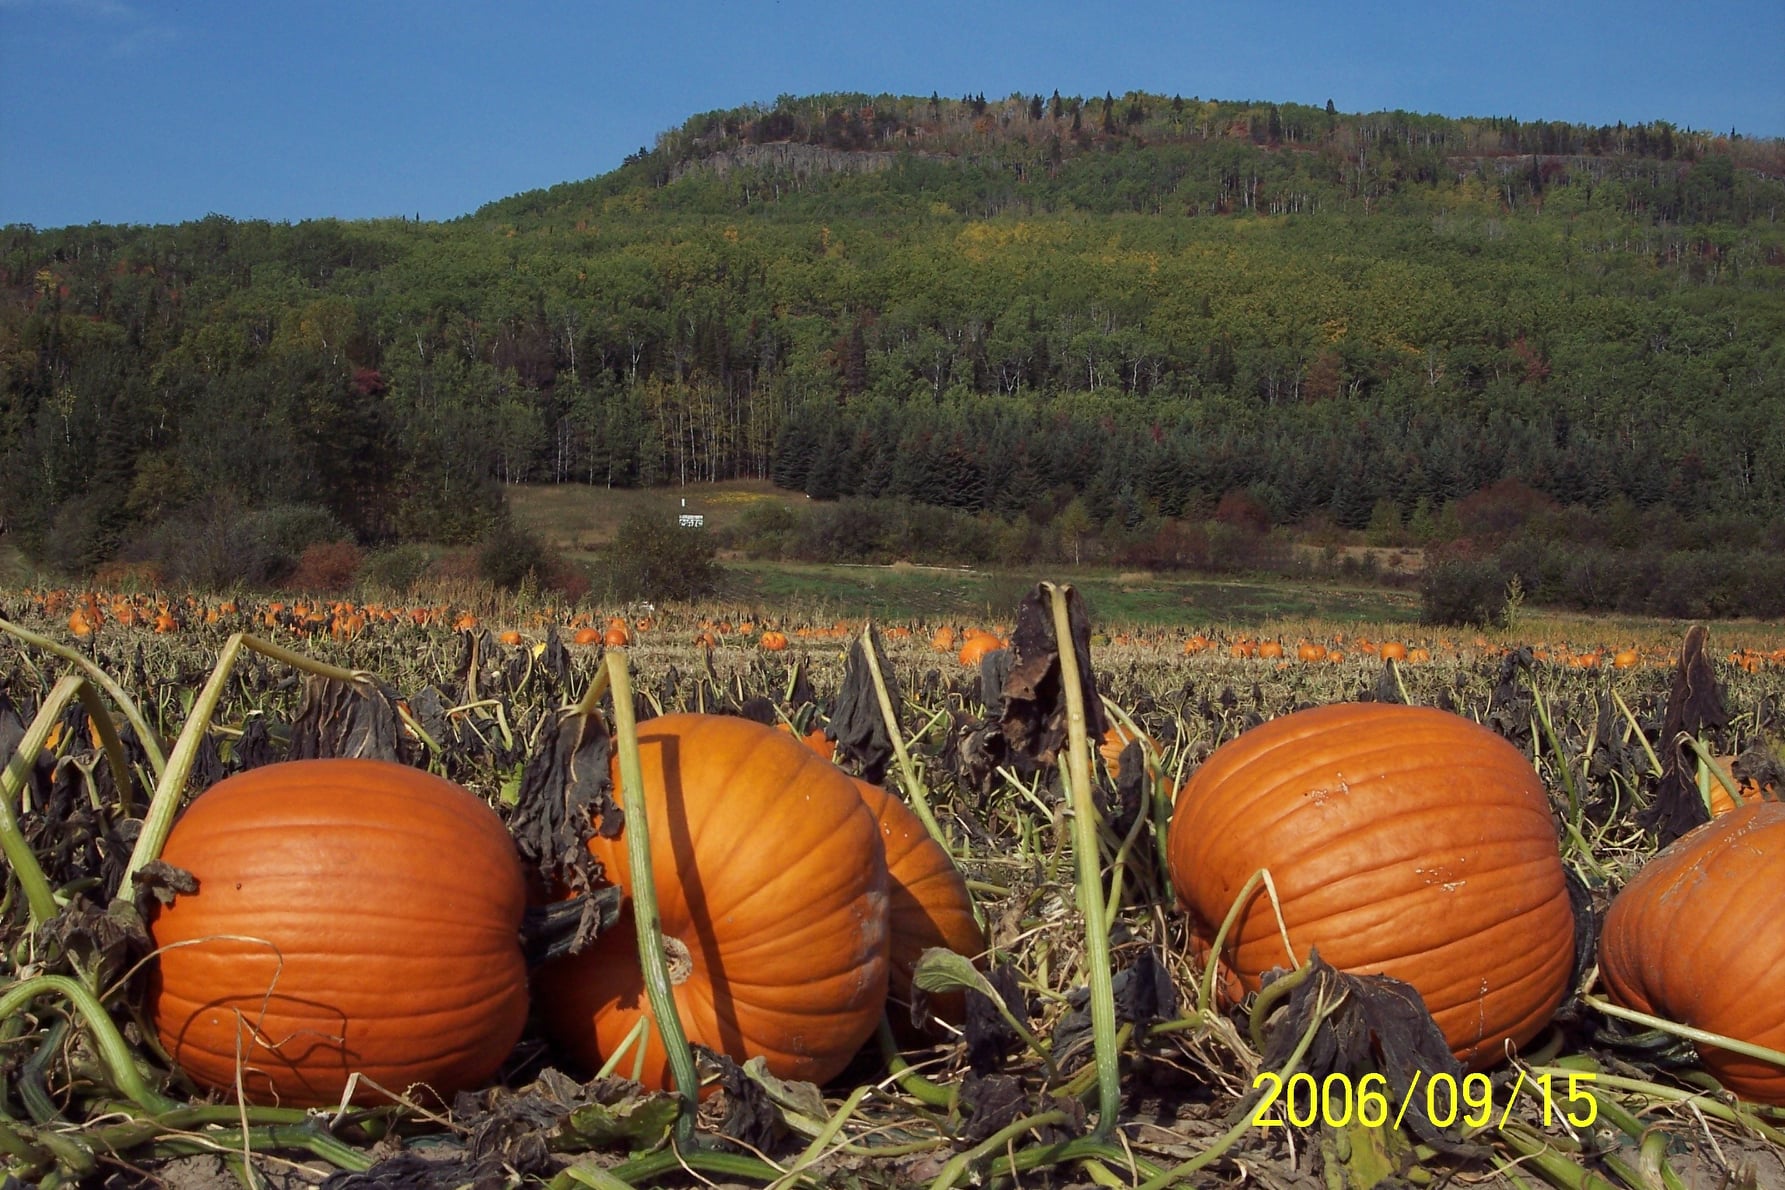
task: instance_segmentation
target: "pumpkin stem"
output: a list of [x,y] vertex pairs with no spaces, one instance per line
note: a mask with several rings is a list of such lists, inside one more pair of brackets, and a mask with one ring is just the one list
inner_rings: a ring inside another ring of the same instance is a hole
[[1074,593],[1072,587],[1043,583],[1050,598],[1063,687],[1066,701],[1069,751],[1067,769],[1070,779],[1078,899],[1085,922],[1089,995],[1099,1092],[1099,1116],[1095,1135],[1105,1137],[1117,1122],[1120,1106],[1120,1071],[1109,939],[1098,832],[1099,817],[1093,797],[1089,737],[1084,692],[1070,620],[1069,600]]
[[[1163,1190],[1216,1161],[1256,1126],[1253,1120],[1254,1109],[1250,1106],[1257,1100],[1259,1092],[1255,1090],[1246,1100],[1247,1106],[1237,1123],[1207,1148],[1188,1160],[1140,1184],[1139,1190]],[[1278,1075],[1280,1085],[1285,1085],[1298,1069],[1319,1030],[1344,997],[1328,1000],[1323,994],[1316,1004],[1308,1024]]]
[[158,738],[150,729],[140,709],[122,687],[89,658],[77,650],[52,639],[34,633],[4,619],[0,619],[0,630],[24,642],[63,658],[76,667],[87,679],[110,697],[134,729],[156,777],[160,777],[166,762]]
[[1582,1003],[1607,1015],[1625,1020],[1698,1043],[1711,1046],[1785,1068],[1785,1053],[1750,1042],[1737,1039],[1619,1006],[1593,994],[1583,994],[1580,998]]
[[20,830],[13,808],[26,784],[30,772],[49,735],[67,705],[84,683],[80,676],[69,674],[60,679],[46,696],[0,778],[0,847],[26,898],[31,926],[35,929],[56,916],[59,910],[45,873]]
[[860,641],[881,711],[900,771],[906,794],[913,810],[934,840],[952,855],[949,841],[942,831],[928,803],[928,792],[906,747],[902,730],[873,643],[872,621],[864,625]]
[[[612,649],[603,657],[610,684],[619,754],[623,806],[627,809],[625,835],[632,882],[631,890],[643,977],[650,1009],[666,1051],[676,1088],[684,1107],[675,1124],[679,1141],[691,1141],[698,1108],[698,1080],[692,1053],[670,988],[681,980],[673,979],[658,907],[648,831],[649,806],[646,802],[636,720],[625,651]],[[681,953],[692,964],[685,947]]]
[[245,648],[310,674],[354,685],[367,680],[370,675],[325,663],[237,631],[228,638],[207,683],[192,704],[172,753],[158,774],[157,785],[146,814],[142,831],[132,852],[118,894],[119,900],[134,901],[136,875],[145,865],[159,857],[184,796],[188,778],[234,668]]
[[77,980],[66,976],[44,975],[13,984],[0,995],[0,1020],[11,1019],[45,993],[59,993],[86,1022],[97,1051],[116,1089],[137,1106],[157,1115],[174,1111],[180,1105],[155,1091],[144,1078],[134,1059],[129,1046],[97,997]]
[[1252,874],[1236,895],[1211,944],[1208,963],[1198,990],[1197,1015],[1199,1019],[1208,1019],[1213,1001],[1213,987],[1227,936],[1234,927],[1258,886],[1262,883],[1271,902],[1288,959],[1292,967],[1299,969],[1302,965],[1296,955],[1282,914],[1280,900],[1268,869],[1261,868]]

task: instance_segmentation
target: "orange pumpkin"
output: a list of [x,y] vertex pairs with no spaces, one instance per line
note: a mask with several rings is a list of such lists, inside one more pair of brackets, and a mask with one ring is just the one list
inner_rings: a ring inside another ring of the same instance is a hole
[[[924,950],[934,947],[945,948],[975,959],[987,949],[986,937],[974,914],[972,899],[961,874],[944,848],[931,837],[919,819],[901,800],[882,787],[851,778],[862,800],[879,827],[890,882],[889,939],[889,998],[896,1006],[889,1011],[895,1030],[910,1037],[909,1016],[913,969]],[[964,996],[954,994],[931,997],[931,1009],[939,1019],[958,1024],[965,1018]]]
[[578,629],[572,636],[572,643],[581,646],[593,646],[601,643],[603,634],[601,630],[591,626],[585,626]]
[[623,648],[631,644],[631,635],[630,631],[623,622],[610,622],[603,632],[601,637],[603,645],[609,648]]
[[1408,651],[1405,645],[1399,642],[1392,641],[1383,643],[1378,650],[1379,657],[1384,660],[1402,661],[1407,659]]
[[[822,1082],[838,1074],[878,1024],[887,991],[888,877],[878,832],[850,778],[786,733],[738,717],[676,714],[647,721],[639,730],[655,884],[663,929],[672,961],[673,996],[689,1039],[742,1061],[760,1054],[778,1077]],[[582,953],[539,970],[539,1001],[549,1033],[590,1069],[598,1068],[625,1040],[642,1014],[649,1016],[629,903],[618,925]],[[631,876],[623,833],[620,839],[593,838],[589,845],[610,880],[625,889]],[[671,1084],[666,1056],[653,1031],[640,1080],[649,1088]],[[630,1053],[618,1066],[627,1075],[634,1069]]]
[[958,652],[958,660],[962,665],[975,666],[988,654],[1005,647],[1004,642],[995,635],[978,630],[974,630],[970,633]]
[[[1114,723],[1106,729],[1098,748],[1113,781],[1120,777],[1120,756],[1134,736],[1121,723]],[[1147,736],[1142,743],[1149,757],[1157,756],[1160,750],[1158,743]]]
[[784,651],[788,646],[788,638],[784,632],[777,630],[771,630],[763,632],[758,643],[764,651]]
[[[458,786],[421,770],[373,759],[321,759],[272,764],[228,778],[197,797],[174,825],[161,858],[198,878],[199,889],[153,911],[148,926],[159,953],[151,978],[148,1008],[165,1050],[194,1081],[232,1095],[239,1070],[249,1100],[300,1106],[335,1105],[356,1070],[395,1094],[421,1083],[443,1101],[492,1077],[522,1032],[528,1009],[525,966],[518,935],[526,895],[521,866],[503,823],[482,801]],[[361,1084],[356,1101],[383,1100],[381,1092]]]
[[[1271,720],[1218,748],[1177,795],[1167,850],[1174,886],[1191,915],[1193,933],[1206,949],[1245,883],[1262,867],[1271,872],[1298,963],[1314,948],[1333,966],[1357,973],[1384,973],[1416,987],[1459,1060],[1478,1069],[1502,1060],[1505,1043],[1524,1044],[1544,1026],[1567,992],[1574,954],[1573,919],[1548,798],[1529,762],[1516,747],[1472,721],[1436,709],[1371,703],[1328,705]],[[1264,971],[1290,964],[1268,896],[1260,886],[1249,899],[1220,957],[1245,990],[1258,990]]]
[[[1600,941],[1600,972],[1612,1000],[1626,1007],[1775,1050],[1785,1050],[1785,932],[1776,927],[1785,909],[1785,804],[1760,802],[1739,807],[1686,834],[1643,866],[1615,898],[1605,918]],[[1785,1106],[1785,1068],[1715,1047],[1699,1045],[1700,1061],[1722,1084],[1744,1098]]]

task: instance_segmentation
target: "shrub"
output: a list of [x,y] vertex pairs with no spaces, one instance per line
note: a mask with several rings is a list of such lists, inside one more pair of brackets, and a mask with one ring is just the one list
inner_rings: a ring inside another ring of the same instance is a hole
[[612,580],[615,594],[624,599],[646,599],[655,601],[688,600],[716,590],[721,571],[715,560],[716,546],[711,536],[703,529],[683,528],[667,516],[640,512],[629,517],[620,524],[612,550]]
[[292,586],[301,591],[334,593],[347,590],[354,584],[365,558],[364,552],[351,541],[313,542],[301,554],[290,581]]
[[1432,560],[1426,568],[1421,583],[1421,620],[1424,624],[1462,626],[1468,625],[1489,626],[1502,621],[1506,608],[1505,588],[1499,568],[1492,562],[1453,557]]
[[427,572],[431,562],[429,550],[424,545],[409,543],[374,552],[365,558],[360,570],[362,583],[379,590],[397,594],[408,594]]
[[536,587],[543,586],[550,573],[554,561],[542,540],[505,517],[489,531],[476,547],[475,560],[477,576],[499,589],[511,591],[520,589],[530,576]]

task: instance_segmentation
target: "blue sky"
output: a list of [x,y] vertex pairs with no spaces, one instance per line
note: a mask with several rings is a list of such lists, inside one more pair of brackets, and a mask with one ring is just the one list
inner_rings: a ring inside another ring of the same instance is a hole
[[698,112],[820,91],[1005,96],[1013,91],[1092,95],[1136,89],[1210,98],[1334,103],[1345,112],[1385,109],[1605,123],[1666,119],[1679,126],[1785,137],[1785,3],[1780,0],[1595,0],[1232,4],[1120,0],[1105,3],[783,0],[751,3],[410,0],[0,0],[0,224],[172,223],[216,212],[238,218],[454,217],[512,193],[604,173],[661,131]]

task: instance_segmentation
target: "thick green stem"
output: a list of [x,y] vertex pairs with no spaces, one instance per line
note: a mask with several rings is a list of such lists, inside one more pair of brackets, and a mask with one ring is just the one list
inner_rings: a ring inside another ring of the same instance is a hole
[[1099,1116],[1095,1135],[1105,1138],[1118,1120],[1120,1104],[1120,1071],[1108,928],[1098,831],[1099,817],[1094,798],[1084,690],[1071,628],[1069,607],[1070,587],[1042,584],[1052,602],[1052,614],[1067,710],[1068,742],[1078,899],[1085,923],[1086,958],[1093,1037],[1099,1088]]
[[111,769],[119,800],[118,812],[124,817],[130,817],[133,812],[133,782],[122,740],[100,693],[90,682],[83,680],[79,690],[81,700]]
[[47,695],[0,777],[0,847],[26,898],[31,926],[35,929],[56,916],[58,911],[53,892],[41,867],[20,830],[14,808],[38,755],[64,708],[83,684],[81,678],[71,674],[60,679]]
[[926,1106],[945,1109],[951,1105],[954,1095],[949,1089],[925,1078],[910,1065],[899,1051],[884,1012],[877,1028],[877,1039],[882,1058],[900,1089]]
[[678,1013],[672,989],[656,891],[648,824],[650,807],[645,795],[631,683],[624,651],[608,651],[604,659],[612,693],[622,790],[621,803],[626,812],[625,837],[638,945],[647,998],[659,1037],[663,1042],[683,1108],[676,1125],[678,1137],[685,1142],[692,1139],[698,1108],[699,1082],[689,1044]]
[[93,1039],[97,1051],[117,1091],[139,1107],[157,1115],[177,1110],[180,1105],[151,1088],[136,1065],[130,1048],[97,998],[76,980],[65,976],[44,975],[12,985],[0,994],[0,1020],[22,1011],[41,995],[53,993],[62,995],[83,1019]]
[[244,645],[244,633],[235,633],[228,638],[212,674],[193,705],[170,757],[161,773],[141,831],[126,868],[118,895],[121,900],[134,900],[136,874],[146,865],[159,857],[182,801],[187,780],[212,717]]
[[[1209,1147],[1183,1163],[1152,1177],[1140,1185],[1139,1190],[1161,1190],[1197,1172],[1220,1158],[1249,1131],[1257,1126],[1252,1118],[1254,1112],[1248,1112]],[[1285,1084],[1296,1072],[1320,1027],[1340,1002],[1322,1000],[1278,1076],[1280,1084]]]
[[1000,1154],[1017,1138],[1034,1129],[1071,1123],[1071,1117],[1063,1111],[1049,1111],[1016,1120],[974,1147],[958,1154],[947,1163],[931,1186],[930,1190],[948,1190],[963,1178],[975,1163]]
[[945,851],[950,849],[949,841],[944,835],[928,803],[927,790],[906,747],[902,730],[873,643],[872,622],[864,625],[860,641],[884,721],[900,771],[907,799],[928,833]]
[[60,642],[29,631],[0,618],[0,630],[26,643],[59,656],[73,665],[115,703],[135,730],[157,780],[166,764],[158,738],[150,729],[140,709],[119,684],[79,651]]
[[1785,1068],[1785,1053],[1742,1040],[1725,1036],[1619,1006],[1594,995],[1583,995],[1581,999],[1583,1003],[1607,1015],[1644,1025],[1650,1028],[1699,1043],[1736,1053]]
[[119,891],[120,899],[133,900],[135,877],[142,867],[159,857],[183,799],[189,775],[235,666],[245,648],[315,676],[347,683],[367,682],[369,674],[335,666],[237,631],[228,638],[207,683],[192,704],[173,751],[158,775],[157,785]]

